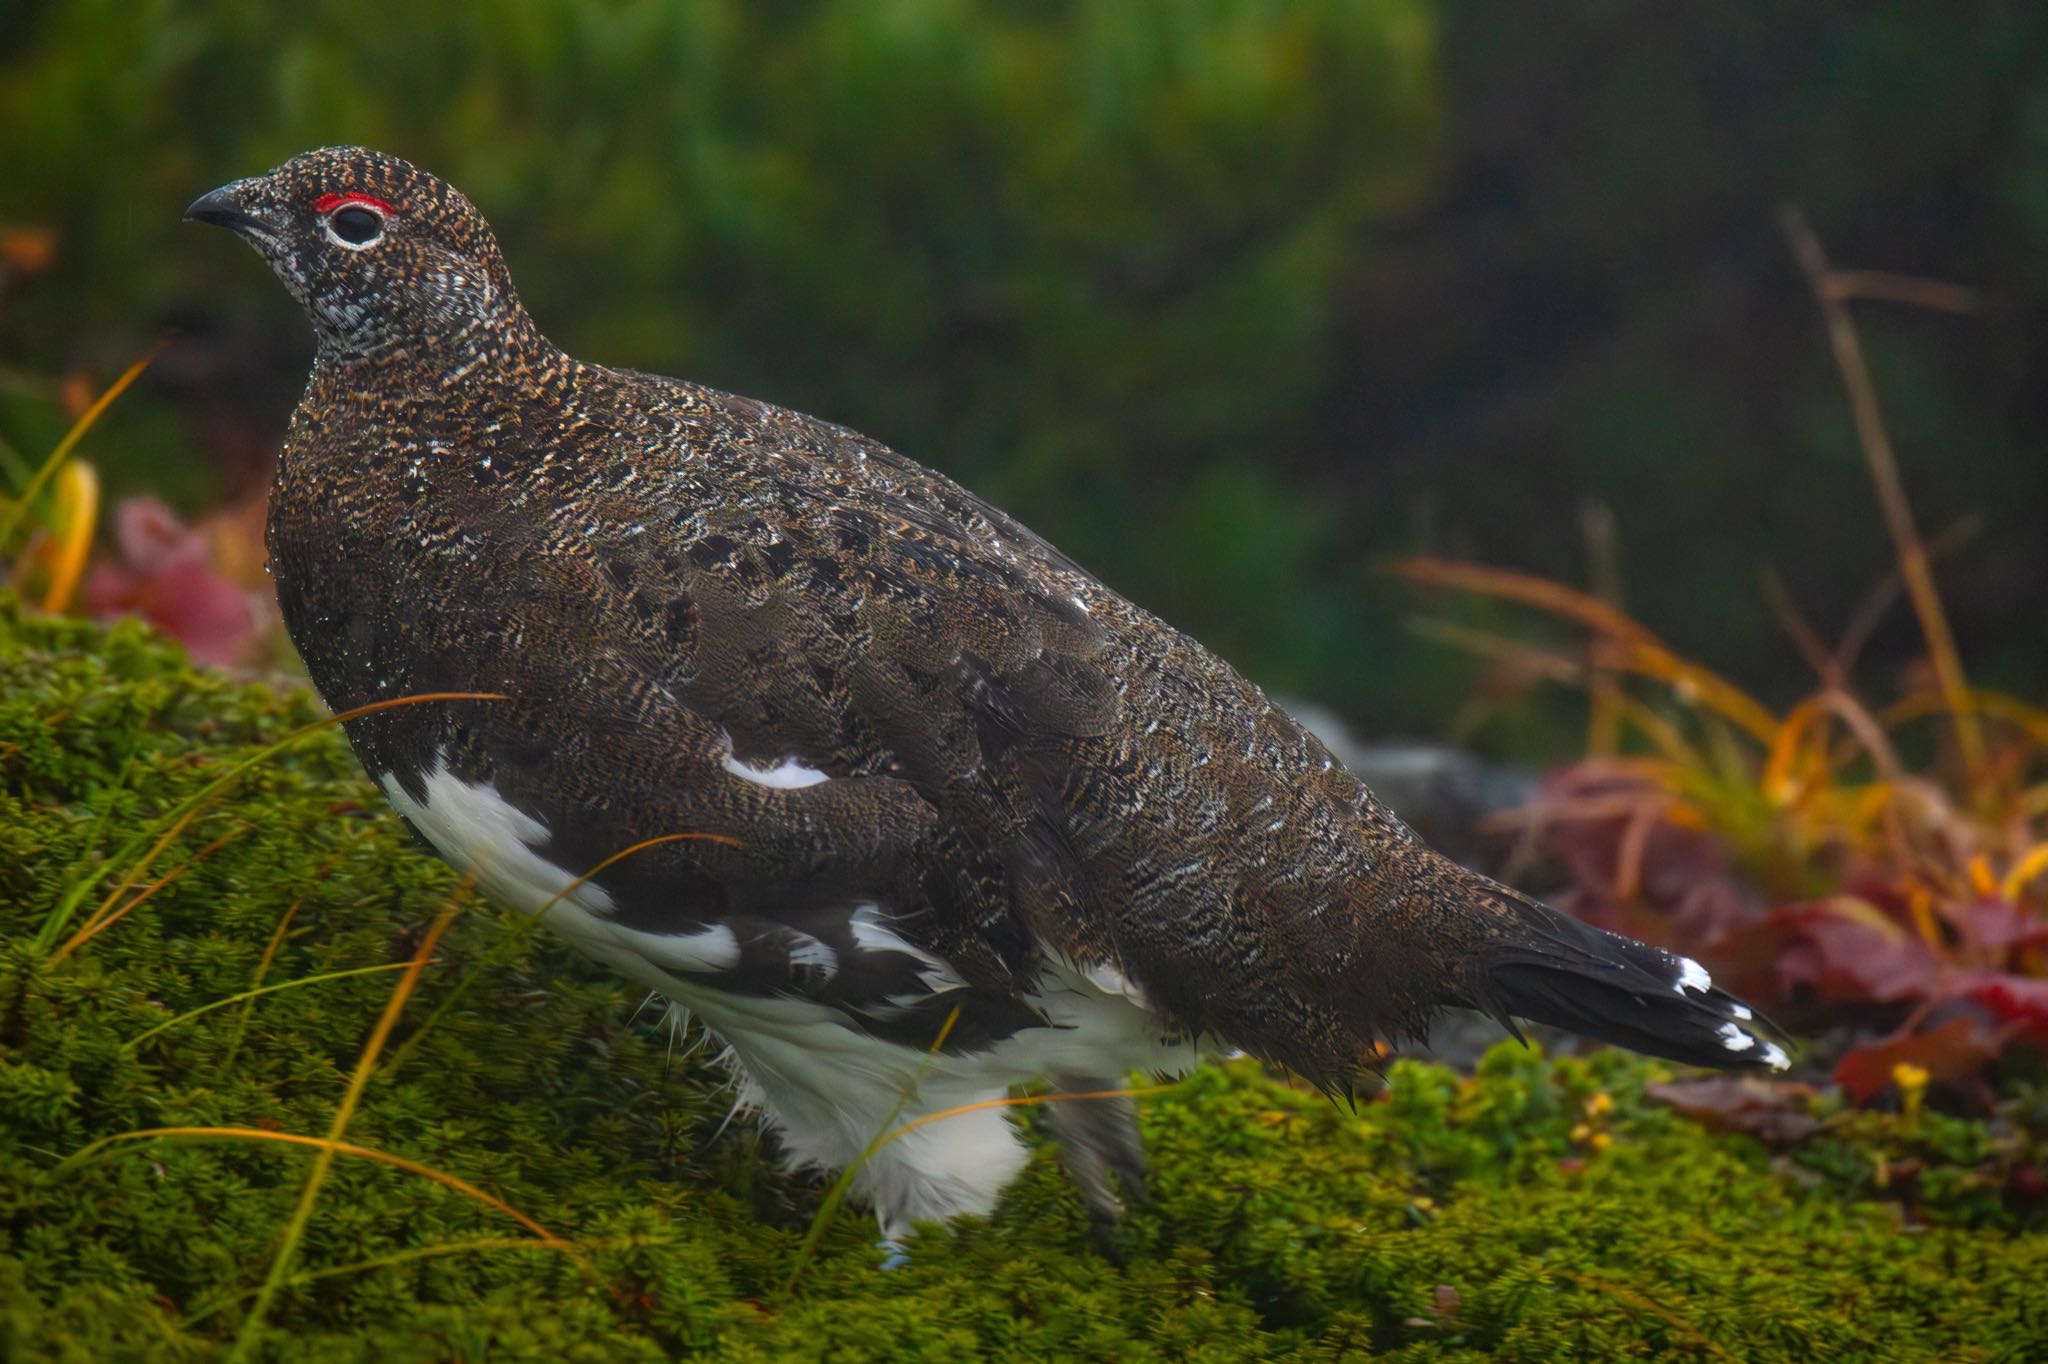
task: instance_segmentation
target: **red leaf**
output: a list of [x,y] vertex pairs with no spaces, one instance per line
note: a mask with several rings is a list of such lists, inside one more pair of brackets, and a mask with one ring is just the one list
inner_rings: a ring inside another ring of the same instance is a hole
[[1973,1079],[1998,1053],[2003,1039],[1976,1017],[1962,1014],[1926,1032],[1905,1032],[1847,1051],[1836,1065],[1833,1078],[1856,1102],[1866,1102],[1892,1084],[1894,1067],[1911,1063],[1927,1071],[1932,1082],[1956,1084]]
[[2048,945],[2048,921],[2013,902],[2002,900],[1982,900],[1948,907],[1944,915],[1962,935],[1967,945],[1984,952],[1995,953]]
[[2020,1033],[2032,1041],[2048,1045],[2048,980],[2005,973],[1983,972],[1971,976],[1959,993],[1988,1010],[1998,1018],[2018,1023]]
[[1877,906],[1862,898],[1840,897],[1834,900],[1788,905],[1773,912],[1771,922],[1786,941],[1777,966],[1780,988],[1809,987],[1823,1000],[1860,1003],[1923,999],[1935,993],[1942,981],[1945,965],[1918,936],[1886,918]]

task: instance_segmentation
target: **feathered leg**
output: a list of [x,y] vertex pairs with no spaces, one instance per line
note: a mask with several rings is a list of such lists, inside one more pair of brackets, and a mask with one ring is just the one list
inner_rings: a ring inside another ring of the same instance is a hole
[[[1121,1219],[1129,1202],[1145,1199],[1148,1170],[1138,1125],[1136,1105],[1130,1097],[1060,1100],[1047,1105],[1049,1123],[1060,1145],[1063,1162],[1099,1227],[1114,1227]],[[1055,1094],[1082,1094],[1118,1089],[1118,1080],[1057,1074],[1052,1079]]]

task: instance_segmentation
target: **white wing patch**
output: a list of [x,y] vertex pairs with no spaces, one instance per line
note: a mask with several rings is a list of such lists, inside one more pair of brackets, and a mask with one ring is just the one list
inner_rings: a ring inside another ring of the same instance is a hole
[[[1731,1052],[1749,1052],[1759,1047],[1760,1039],[1735,1022],[1723,1023],[1718,1032],[1722,1045]],[[1771,1071],[1783,1071],[1789,1068],[1790,1063],[1787,1055],[1779,1044],[1764,1042],[1759,1056]],[[1744,1016],[1749,1016],[1745,1009]]]
[[912,945],[893,930],[884,920],[878,904],[864,903],[858,905],[850,917],[849,930],[856,944],[865,951],[903,954],[920,961],[919,981],[928,991],[939,992],[962,987],[964,983],[943,960]]
[[796,966],[812,968],[821,972],[827,981],[837,974],[839,963],[838,953],[832,946],[809,934],[797,933],[788,953],[789,961]]
[[1151,1008],[1142,988],[1122,974],[1116,967],[1104,962],[1089,963],[1081,972],[1084,979],[1096,990],[1106,995],[1122,997],[1141,1010]]
[[527,915],[544,911],[548,926],[574,940],[586,951],[614,965],[636,957],[666,972],[719,972],[738,966],[743,950],[731,928],[716,924],[688,934],[645,933],[611,922],[614,900],[603,888],[537,853],[551,838],[547,827],[503,798],[492,783],[466,783],[448,771],[443,755],[437,755],[434,766],[423,774],[424,800],[415,800],[392,772],[379,779],[389,801],[455,869],[474,875],[478,888],[491,900]]
[[588,881],[570,890],[578,875],[543,858],[533,850],[549,842],[548,828],[505,800],[491,783],[465,783],[446,770],[444,758],[437,756],[434,766],[423,774],[424,800],[414,800],[394,773],[387,773],[379,780],[390,802],[457,871],[474,874],[479,889],[496,902],[531,915],[558,899],[548,916],[555,926],[570,931],[576,920],[590,921],[610,912],[614,903],[602,887]]
[[632,930],[616,930],[622,935],[630,934],[632,943],[651,960],[665,969],[690,972],[715,972],[729,970],[737,966],[741,959],[741,948],[735,935],[729,927],[718,925],[687,935],[659,935],[642,933]]
[[764,767],[749,764],[728,753],[723,760],[723,769],[732,775],[756,785],[773,789],[798,789],[824,782],[830,779],[828,774],[803,764],[793,757],[786,757],[774,766]]
[[1678,957],[1677,962],[1680,969],[1680,976],[1673,988],[1678,993],[1682,994],[1689,990],[1703,994],[1714,987],[1710,974],[1695,960],[1685,957]]
[[1729,1022],[1723,1024],[1718,1031],[1723,1046],[1730,1051],[1745,1051],[1757,1047],[1757,1038],[1743,1029],[1738,1023]]

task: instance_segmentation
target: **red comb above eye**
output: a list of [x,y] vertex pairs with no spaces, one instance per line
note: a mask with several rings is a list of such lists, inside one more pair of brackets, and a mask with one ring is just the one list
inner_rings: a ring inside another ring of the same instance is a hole
[[353,192],[342,194],[329,193],[321,196],[315,201],[313,206],[316,213],[325,214],[347,203],[359,203],[381,211],[386,214],[395,214],[395,210],[391,205],[380,199],[366,194]]

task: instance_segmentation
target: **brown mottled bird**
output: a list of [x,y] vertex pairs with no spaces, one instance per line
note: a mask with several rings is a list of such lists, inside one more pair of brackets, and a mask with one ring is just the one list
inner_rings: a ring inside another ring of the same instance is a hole
[[[393,156],[348,147],[315,151],[200,198],[186,216],[232,228],[262,254],[314,322],[318,356],[280,453],[268,541],[284,619],[318,689],[336,710],[427,692],[498,692],[507,700],[415,704],[350,721],[354,750],[414,830],[501,903],[546,918],[587,953],[693,1013],[729,1045],[742,1087],[796,1166],[842,1168],[856,1160],[909,1091],[904,1118],[992,1099],[1042,1078],[1067,1091],[1109,1090],[1132,1071],[1184,1071],[1204,1048],[1239,1048],[1338,1090],[1375,1063],[1375,1038],[1415,1035],[1446,1005],[1539,1021],[1688,1063],[1783,1068],[1786,1055],[1695,962],[1584,926],[1429,851],[1301,726],[1208,650],[1110,590],[1030,530],[944,477],[845,427],[683,381],[585,363],[549,343],[521,305],[488,224],[461,193]],[[888,1232],[991,1208],[1026,1156],[1003,1111],[990,1106],[922,1126],[861,1164],[856,1182]],[[1105,1215],[1144,1168],[1127,1105],[1055,1104],[1071,1168]],[[575,878],[635,843],[683,833],[610,864],[585,882]]]

